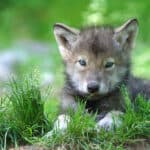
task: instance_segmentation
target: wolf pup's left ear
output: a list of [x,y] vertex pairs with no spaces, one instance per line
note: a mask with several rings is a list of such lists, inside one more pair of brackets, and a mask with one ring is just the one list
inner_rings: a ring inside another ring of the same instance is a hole
[[67,58],[71,52],[71,48],[74,43],[77,39],[77,37],[79,33],[79,31],[75,29],[60,23],[56,23],[54,26],[54,34],[59,47],[60,52],[63,58],[66,59],[67,59]]
[[125,50],[132,49],[134,46],[134,42],[137,34],[138,28],[138,23],[137,19],[133,19],[129,20],[120,27],[115,29],[114,33],[114,37],[113,37],[115,41],[116,41],[120,48]]

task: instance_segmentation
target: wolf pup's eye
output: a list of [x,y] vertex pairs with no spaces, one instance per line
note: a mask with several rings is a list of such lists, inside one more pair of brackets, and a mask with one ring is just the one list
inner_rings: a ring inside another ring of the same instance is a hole
[[82,59],[81,59],[78,61],[81,66],[86,66],[86,61]]
[[114,64],[114,62],[108,62],[105,64],[105,68],[111,68]]
[[110,69],[111,69],[115,66],[114,59],[110,58],[106,61],[105,61],[104,65],[105,69],[109,70]]

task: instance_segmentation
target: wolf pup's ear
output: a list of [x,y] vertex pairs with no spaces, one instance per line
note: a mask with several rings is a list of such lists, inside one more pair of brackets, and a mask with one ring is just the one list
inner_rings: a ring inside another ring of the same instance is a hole
[[125,50],[132,49],[134,46],[134,42],[137,34],[138,28],[138,23],[137,19],[133,19],[129,20],[120,27],[115,29],[114,36],[115,37],[113,37],[115,41],[116,41],[120,48]]
[[72,28],[60,23],[56,23],[54,26],[54,34],[59,47],[60,52],[63,58],[66,59],[67,59],[67,58],[71,52],[71,48],[73,44],[77,39],[77,37],[79,33],[79,31],[73,28]]

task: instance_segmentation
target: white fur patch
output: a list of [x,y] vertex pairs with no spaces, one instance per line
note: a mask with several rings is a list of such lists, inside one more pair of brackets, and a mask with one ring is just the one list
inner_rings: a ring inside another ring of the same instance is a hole
[[54,132],[58,131],[62,133],[65,133],[63,132],[67,129],[68,125],[69,121],[70,123],[70,116],[63,114],[61,116],[60,114],[54,124],[53,130],[52,130],[45,135],[46,138],[48,138],[52,136]]
[[82,91],[83,93],[87,93],[87,82],[85,81],[84,80],[83,84],[78,85],[79,89],[79,91]]
[[121,123],[120,115],[124,114],[123,113],[119,111],[112,111],[108,113],[107,113],[105,117],[99,121],[96,125],[96,129],[101,130],[99,129],[104,128],[106,130],[111,130],[115,127],[119,127],[120,126],[122,122]]
[[59,115],[57,120],[55,121],[54,126],[54,130],[59,130],[63,131],[67,129],[68,124],[70,121],[70,117],[68,115],[62,114],[63,115]]
[[87,93],[87,82],[85,81],[81,81],[83,80],[79,81],[80,75],[81,74],[75,73],[73,77],[72,75],[72,80],[74,85],[76,88],[77,89],[81,92],[83,93]]
[[67,51],[67,48],[63,47],[65,46],[59,45],[59,50],[61,55],[64,60],[66,60],[70,57],[71,53],[68,49]]

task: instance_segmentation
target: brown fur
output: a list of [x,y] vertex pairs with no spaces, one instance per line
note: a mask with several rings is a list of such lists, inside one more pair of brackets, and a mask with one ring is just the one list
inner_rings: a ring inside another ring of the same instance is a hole
[[[62,92],[61,100],[62,108],[63,112],[67,110],[69,106],[76,109],[76,105],[79,100],[86,102],[86,107],[88,110],[93,112],[98,111],[101,113],[106,112],[113,110],[119,110],[123,111],[124,107],[124,100],[120,88],[124,84],[128,90],[132,100],[140,93],[146,98],[150,98],[150,82],[135,78],[131,75],[130,71],[131,53],[131,49],[133,46],[138,26],[137,19],[132,19],[134,20],[130,20],[122,26],[118,28],[104,27],[95,27],[85,28],[79,31],[62,24],[55,24],[54,29],[55,36],[59,46],[61,54],[63,58],[65,65],[66,82],[64,88]],[[93,93],[89,93],[86,88],[92,80],[99,84],[99,91]],[[111,61],[113,60],[115,64],[114,68],[107,69],[104,67],[105,63]],[[86,61],[86,66],[81,66],[78,61],[82,59]]]

